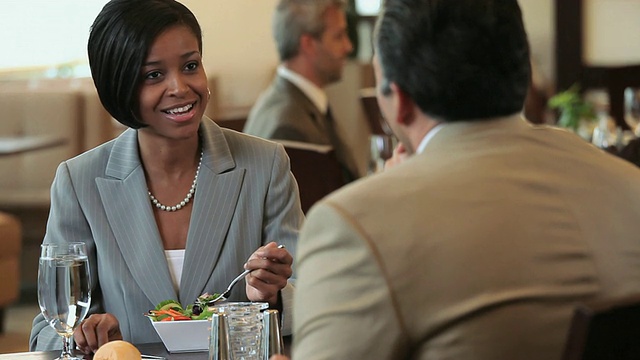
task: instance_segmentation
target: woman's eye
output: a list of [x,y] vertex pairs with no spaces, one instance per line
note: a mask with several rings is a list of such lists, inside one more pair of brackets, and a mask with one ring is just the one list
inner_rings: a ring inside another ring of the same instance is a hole
[[158,71],[153,71],[146,74],[145,79],[157,79],[162,74]]
[[190,62],[192,63],[188,63],[185,67],[186,70],[196,70],[198,67],[198,63],[196,62]]

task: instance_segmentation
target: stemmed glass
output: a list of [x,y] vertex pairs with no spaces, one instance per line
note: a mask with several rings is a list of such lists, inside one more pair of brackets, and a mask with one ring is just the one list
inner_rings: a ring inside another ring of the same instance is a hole
[[81,360],[81,358],[74,357],[71,351],[72,336],[75,329],[85,317],[89,309],[91,296],[90,291],[90,276],[87,253],[85,244],[80,242],[52,244],[42,244],[39,262],[38,281],[38,301],[42,314],[49,324],[63,339],[63,347],[61,355],[56,360]]

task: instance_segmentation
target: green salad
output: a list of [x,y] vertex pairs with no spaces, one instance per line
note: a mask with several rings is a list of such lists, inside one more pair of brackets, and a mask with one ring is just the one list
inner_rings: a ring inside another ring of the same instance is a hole
[[193,304],[190,304],[185,308],[176,300],[171,299],[160,302],[155,309],[149,311],[149,313],[145,315],[154,321],[170,321],[193,320],[203,320],[211,318],[213,313],[209,309],[208,302],[220,295],[216,293],[210,295],[206,293],[199,296]]

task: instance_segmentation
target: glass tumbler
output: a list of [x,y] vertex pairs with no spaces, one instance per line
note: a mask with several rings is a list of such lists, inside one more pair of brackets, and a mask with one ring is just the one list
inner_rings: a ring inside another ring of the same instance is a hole
[[231,359],[236,360],[262,360],[261,343],[262,340],[263,316],[262,310],[268,309],[268,303],[264,302],[226,302],[213,306],[214,313],[225,314],[228,326],[228,334],[230,346]]
[[395,144],[394,143],[394,139],[388,135],[374,135],[376,134],[370,136],[370,153],[368,169],[368,174],[372,174],[383,171],[386,160],[392,157]]

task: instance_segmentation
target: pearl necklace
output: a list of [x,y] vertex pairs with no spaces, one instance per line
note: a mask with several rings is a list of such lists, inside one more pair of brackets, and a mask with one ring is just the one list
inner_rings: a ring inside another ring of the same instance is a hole
[[201,166],[203,155],[203,151],[201,151],[199,162],[196,171],[193,182],[189,191],[186,197],[179,203],[174,206],[167,206],[161,203],[154,197],[148,189],[148,195],[153,205],[157,208],[164,211],[171,212],[179,210],[186,206],[194,195],[196,189],[197,179]]

